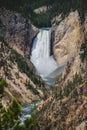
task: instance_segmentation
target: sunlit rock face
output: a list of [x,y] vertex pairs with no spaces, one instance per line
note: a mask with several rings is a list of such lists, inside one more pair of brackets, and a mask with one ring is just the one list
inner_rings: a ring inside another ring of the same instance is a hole
[[[81,61],[79,53],[80,55],[80,48],[82,43],[84,43],[84,25],[81,24],[81,21],[78,11],[73,11],[75,12],[70,12],[70,14],[66,17],[65,18],[63,21],[62,20],[58,26],[57,24],[55,28],[54,41],[53,48],[54,56],[56,60],[59,65],[65,63],[63,62],[70,61],[72,63],[70,67],[70,71],[68,75],[65,68],[65,71],[63,71],[63,77],[67,75],[67,77],[66,82],[73,79],[73,75],[81,73]],[[68,70],[69,70],[68,66],[67,69]]]
[[80,17],[78,12],[76,10],[75,12],[71,12],[68,17],[67,17],[61,22],[60,23],[60,24],[56,26],[54,40],[54,56],[58,63],[60,64],[65,61],[69,59],[71,57],[75,57],[77,55],[81,45],[83,41],[84,37],[81,25]]
[[34,41],[31,54],[31,60],[34,65],[35,66],[37,71],[44,80],[47,80],[48,77],[49,79],[54,77],[54,75],[50,75],[58,68],[58,66],[54,59],[53,60],[53,56],[50,56],[51,36],[51,30],[49,29],[41,29]]

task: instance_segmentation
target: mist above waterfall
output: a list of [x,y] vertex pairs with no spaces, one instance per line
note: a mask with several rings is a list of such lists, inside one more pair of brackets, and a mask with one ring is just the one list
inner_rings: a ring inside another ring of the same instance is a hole
[[53,58],[53,56],[50,56],[51,40],[51,32],[50,28],[49,30],[44,29],[40,29],[40,31],[34,41],[31,54],[31,61],[34,65],[39,75],[45,80],[47,79],[45,78],[54,78],[54,76],[52,77],[50,77],[50,74],[58,68],[58,66],[56,62]]

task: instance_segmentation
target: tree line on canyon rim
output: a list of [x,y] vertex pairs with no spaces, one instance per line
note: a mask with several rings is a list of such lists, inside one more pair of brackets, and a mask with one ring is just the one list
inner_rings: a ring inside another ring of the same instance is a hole
[[[86,0],[1,0],[0,5],[0,7],[4,7],[11,10],[16,11],[22,14],[26,19],[30,19],[34,25],[36,25],[38,27],[46,27],[51,26],[51,22],[52,18],[61,13],[63,13],[63,18],[71,11],[73,11],[77,9],[78,10],[82,20],[83,22],[84,16],[84,12],[85,12],[87,8],[87,4]],[[35,9],[39,7],[41,7],[42,6],[47,6],[47,11],[43,12],[39,13],[41,14],[37,14],[34,12],[34,8]]]

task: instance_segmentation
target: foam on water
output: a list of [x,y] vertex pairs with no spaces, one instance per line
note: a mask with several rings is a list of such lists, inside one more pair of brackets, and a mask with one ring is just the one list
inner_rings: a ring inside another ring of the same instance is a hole
[[31,117],[31,113],[32,115],[34,113],[36,109],[35,109],[38,105],[40,102],[41,101],[37,101],[35,102],[34,102],[30,104],[23,105],[21,111],[21,115],[20,120],[21,124],[23,124],[26,118]]

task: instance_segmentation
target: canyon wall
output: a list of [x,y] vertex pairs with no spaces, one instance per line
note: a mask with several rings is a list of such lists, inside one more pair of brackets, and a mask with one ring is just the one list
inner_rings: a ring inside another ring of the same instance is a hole
[[0,11],[0,19],[4,27],[3,28],[5,29],[2,29],[1,34],[1,35],[3,34],[5,41],[11,45],[9,46],[11,46],[15,49],[22,54],[24,53],[28,55],[30,54],[30,48],[32,40],[38,32],[38,29],[33,25],[32,25],[30,21],[25,19],[26,18],[22,17],[22,15],[16,12],[10,11],[3,8],[1,8]]
[[[86,28],[87,24],[85,19],[85,21],[82,25],[81,22],[81,21],[78,11],[73,11],[75,12],[71,12],[68,16],[66,16],[64,20],[60,20],[62,21],[57,25],[55,25],[54,38],[54,42],[53,47],[54,57],[58,64],[60,65],[66,62],[66,61],[70,61],[71,62],[71,66],[69,69],[69,65],[67,69],[69,70],[70,68],[70,73],[68,75],[67,80],[70,79],[72,79],[73,75],[78,74],[81,72],[81,62],[80,55],[78,55],[82,52],[80,52],[80,48],[85,39],[87,34],[86,33]],[[66,74],[66,67],[65,70],[63,73],[63,78]],[[57,18],[55,19],[58,20],[61,18],[59,17]]]
[[[5,8],[0,8],[0,79],[3,78],[5,78],[6,79],[7,87],[5,87],[5,88],[3,96],[1,94],[0,97],[1,97],[0,99],[5,106],[10,102],[12,98],[17,98],[18,101],[22,104],[31,103],[32,101],[39,100],[42,96],[43,98],[43,93],[41,89],[45,88],[43,87],[45,83],[42,81],[40,77],[35,74],[35,70],[32,64],[29,59],[30,52],[30,48],[32,40],[36,35],[38,33],[38,29],[33,25],[31,23],[29,20],[27,20],[18,13],[4,9]],[[5,67],[6,69],[6,70],[4,69]],[[3,40],[4,38],[4,42]],[[25,56],[26,54],[26,58]]]

